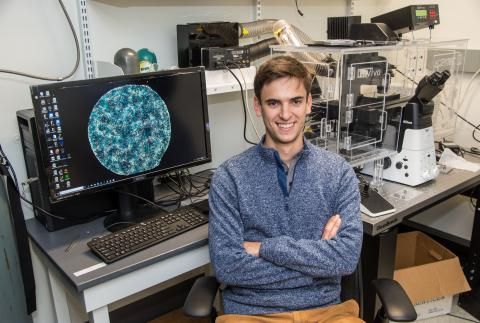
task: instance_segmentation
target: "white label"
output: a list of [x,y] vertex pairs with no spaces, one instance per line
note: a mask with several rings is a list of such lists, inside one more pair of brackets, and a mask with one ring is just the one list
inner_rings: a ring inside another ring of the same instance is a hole
[[107,264],[103,262],[86,268],[81,270],[74,273],[73,274],[74,276],[78,277],[85,274],[95,270],[106,266]]

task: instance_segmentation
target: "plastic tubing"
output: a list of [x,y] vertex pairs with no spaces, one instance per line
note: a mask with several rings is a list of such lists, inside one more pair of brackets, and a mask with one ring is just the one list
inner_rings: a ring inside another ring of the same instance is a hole
[[264,19],[260,20],[251,22],[241,23],[239,25],[239,34],[240,38],[250,38],[272,33],[273,24],[278,20],[274,19]]
[[[297,28],[292,26],[284,20],[278,20],[273,25],[273,33],[279,44],[297,47],[301,47],[305,46],[305,42],[310,42],[311,40],[308,36]],[[322,53],[315,53],[295,52],[291,54],[304,63],[306,63],[307,68],[313,73],[317,75],[328,76],[334,72],[329,63],[327,64],[328,56]]]
[[270,53],[270,45],[278,45],[278,42],[276,38],[272,37],[272,38],[265,39],[253,44],[247,45],[250,51],[250,58],[252,61],[269,55]]

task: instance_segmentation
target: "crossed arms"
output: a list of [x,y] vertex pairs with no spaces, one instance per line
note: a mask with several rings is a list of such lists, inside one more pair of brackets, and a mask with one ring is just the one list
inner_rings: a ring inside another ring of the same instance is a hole
[[[341,218],[339,214],[335,214],[328,220],[322,233],[321,240],[327,240],[331,239],[335,237],[340,227],[341,223]],[[245,252],[253,256],[259,257],[260,248],[261,246],[261,242],[245,241],[244,240],[243,245]]]
[[224,169],[218,169],[209,193],[210,207],[209,242],[210,246],[210,257],[218,280],[227,285],[250,288],[263,289],[293,288],[312,284],[315,279],[341,276],[353,272],[356,266],[361,249],[362,227],[359,210],[358,186],[353,172],[346,171],[340,184],[346,187],[338,198],[337,214],[330,216],[322,232],[318,233],[318,239],[294,239],[286,235],[266,238],[261,241],[244,241],[244,226],[238,210],[237,192],[229,173]]

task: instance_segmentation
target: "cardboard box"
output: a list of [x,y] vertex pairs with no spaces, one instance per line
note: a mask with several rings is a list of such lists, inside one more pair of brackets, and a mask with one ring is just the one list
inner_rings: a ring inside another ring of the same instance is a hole
[[449,313],[451,311],[453,295],[470,290],[470,288],[460,265],[459,259],[449,250],[422,232],[415,231],[397,235],[397,242],[394,279],[400,283],[415,306],[419,320]]

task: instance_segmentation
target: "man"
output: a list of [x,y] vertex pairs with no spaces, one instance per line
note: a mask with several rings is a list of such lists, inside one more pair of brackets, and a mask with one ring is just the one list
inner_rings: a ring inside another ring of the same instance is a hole
[[219,317],[216,322],[362,322],[358,317],[358,306],[353,300],[340,304],[340,277],[354,271],[360,254],[362,238],[362,227],[359,208],[360,202],[357,179],[352,169],[344,159],[339,156],[314,146],[304,139],[303,132],[306,115],[311,112],[312,99],[310,94],[311,76],[301,63],[289,56],[278,56],[264,63],[257,72],[254,83],[254,107],[258,117],[262,117],[267,133],[259,144],[232,158],[219,167],[213,177],[209,196],[210,212],[209,240],[211,261],[218,280],[226,286],[223,292],[223,299],[225,315]]

